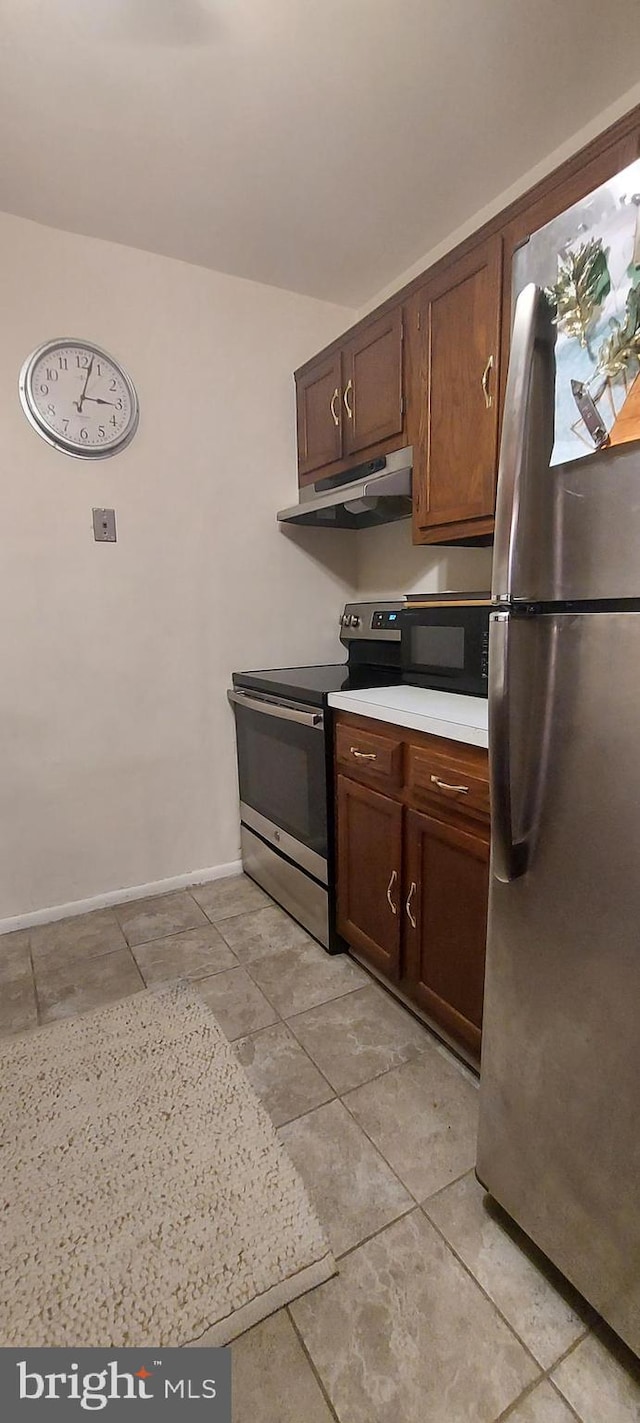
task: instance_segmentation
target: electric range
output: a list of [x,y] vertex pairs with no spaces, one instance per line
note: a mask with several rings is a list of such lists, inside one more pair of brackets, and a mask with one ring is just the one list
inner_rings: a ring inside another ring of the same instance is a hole
[[333,744],[332,713],[327,701],[328,693],[396,684],[400,677],[400,616],[403,600],[347,604],[340,619],[340,640],[347,651],[347,662],[317,666],[269,669],[234,673],[228,697],[235,713],[240,801],[242,863],[245,871],[331,952],[342,952],[345,946],[335,929]]

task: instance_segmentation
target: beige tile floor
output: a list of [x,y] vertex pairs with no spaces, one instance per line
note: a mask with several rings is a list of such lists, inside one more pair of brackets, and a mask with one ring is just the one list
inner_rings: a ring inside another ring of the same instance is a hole
[[478,1090],[472,1076],[352,961],[328,956],[251,882],[239,877],[0,938],[0,1032],[17,1032],[85,1011],[181,976],[193,979],[230,1038],[314,1199],[340,1262],[338,1276],[247,1333],[234,1346],[234,1423],[538,1423],[639,1423],[640,1368],[485,1195],[473,1175]]

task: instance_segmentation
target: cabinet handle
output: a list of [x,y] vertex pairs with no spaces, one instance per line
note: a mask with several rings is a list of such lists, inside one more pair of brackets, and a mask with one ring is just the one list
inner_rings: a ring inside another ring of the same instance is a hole
[[346,412],[349,419],[353,419],[353,410],[348,399],[349,392],[353,389],[353,383],[351,378],[350,378],[345,388],[343,396],[343,400]]
[[392,892],[394,885],[398,878],[395,868],[392,872],[389,883],[387,888],[386,895],[389,905],[393,914],[397,915],[397,906],[393,901],[392,896]]
[[339,425],[339,417],[335,407],[339,397],[339,388],[336,386],[330,401],[330,407],[333,420],[336,427]]
[[430,781],[442,790],[462,794],[469,794],[469,787],[464,785],[457,785],[446,783],[440,779],[435,775],[430,775]]
[[417,921],[412,912],[411,906],[413,897],[417,888],[415,881],[412,881],[411,884],[405,907],[407,915],[414,930],[417,926]]
[[366,753],[351,745],[350,752],[355,758],[371,761],[375,761],[377,758],[377,753]]
[[489,390],[489,384],[490,374],[494,365],[494,358],[492,353],[488,359],[481,378],[482,389],[486,408],[489,409],[493,406],[493,397]]

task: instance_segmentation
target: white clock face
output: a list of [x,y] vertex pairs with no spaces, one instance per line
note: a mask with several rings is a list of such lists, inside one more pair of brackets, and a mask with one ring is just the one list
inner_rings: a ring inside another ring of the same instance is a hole
[[26,362],[20,375],[20,397],[27,417],[45,440],[69,454],[93,459],[115,454],[127,444],[135,432],[138,419],[137,397],[131,381],[122,368],[104,352],[90,344],[69,340],[59,340],[40,347]]

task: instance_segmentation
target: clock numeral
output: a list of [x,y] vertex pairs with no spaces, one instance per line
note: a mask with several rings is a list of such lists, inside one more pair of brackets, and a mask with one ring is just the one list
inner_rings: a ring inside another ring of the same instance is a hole
[[68,370],[68,359],[64,356],[58,356],[58,363],[60,370]]
[[55,416],[55,407],[53,403],[49,403],[47,406],[47,413],[51,416]]
[[46,396],[49,392],[49,387],[46,383],[41,383],[39,387],[40,393]]
[[89,438],[89,433],[86,427],[82,427],[80,431],[80,435],[81,439],[85,440]]
[[89,365],[89,357],[86,355],[81,355],[79,353],[76,357],[76,364],[79,369],[87,369]]
[[111,379],[109,387],[110,392],[117,392],[117,383],[115,379]]
[[69,423],[69,419],[64,417],[62,422],[64,429],[64,433],[66,433],[68,429]]
[[121,411],[123,408],[123,402],[122,398],[119,398],[116,403],[116,408]]
[[99,437],[103,439],[106,437],[106,431],[104,425],[98,425],[98,431]]
[[46,374],[46,378],[48,382],[55,383],[58,379],[58,371],[51,368],[47,368]]
[[102,375],[102,368],[101,364],[98,360],[96,363],[96,367],[97,375],[100,376]]
[[115,427],[117,424],[117,420],[115,415],[111,417],[110,418],[109,424],[110,423]]

